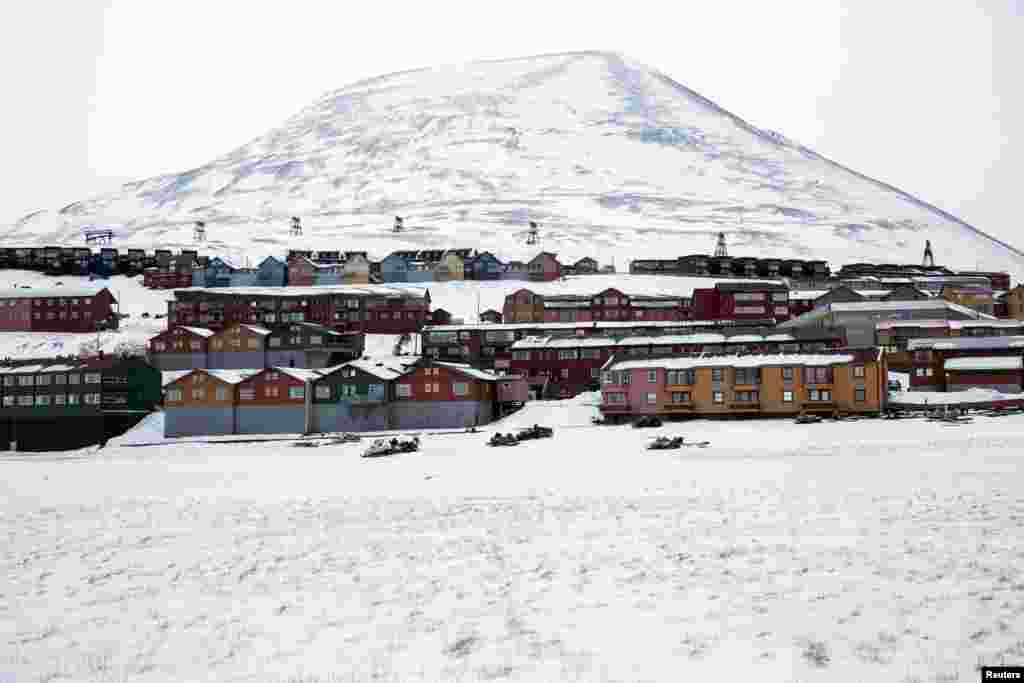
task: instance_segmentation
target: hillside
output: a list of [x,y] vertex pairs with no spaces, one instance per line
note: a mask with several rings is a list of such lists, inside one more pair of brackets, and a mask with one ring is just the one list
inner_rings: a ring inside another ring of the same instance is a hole
[[[9,244],[80,243],[81,228],[92,223],[119,224],[119,245],[150,247],[191,245],[193,220],[207,220],[212,252],[255,258],[293,248],[363,249],[379,257],[395,249],[452,246],[486,247],[505,259],[532,256],[537,248],[524,245],[523,230],[528,219],[542,223],[542,247],[569,260],[591,254],[622,269],[629,259],[710,251],[717,231],[726,231],[733,255],[824,258],[837,263],[860,260],[919,262],[925,238],[932,240],[938,261],[951,266],[1007,270],[1016,276],[1024,275],[1024,255],[954,217],[895,188],[845,168],[776,133],[757,128],[662,74],[615,54],[587,51],[395,73],[349,85],[326,95],[272,131],[215,160],[186,171],[128,183],[118,192],[26,216],[11,226],[3,241]],[[306,236],[296,240],[286,235],[290,215],[303,216]],[[390,231],[394,214],[406,217],[407,232],[395,235]]]

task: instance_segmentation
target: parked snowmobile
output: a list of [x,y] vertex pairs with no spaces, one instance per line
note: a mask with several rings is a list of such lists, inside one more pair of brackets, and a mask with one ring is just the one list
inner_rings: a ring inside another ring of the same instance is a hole
[[332,438],[332,443],[337,444],[356,442],[360,442],[362,437],[356,434],[352,433],[343,433]]
[[812,414],[801,414],[796,417],[794,421],[797,424],[814,424],[822,422],[821,416]]
[[382,457],[391,455],[396,452],[393,444],[396,440],[376,439],[371,444],[363,453],[361,457],[369,458],[376,457]]
[[491,439],[487,442],[489,446],[515,446],[519,444],[519,442],[513,434],[503,434],[499,432],[492,435]]
[[658,427],[662,427],[662,421],[657,416],[651,415],[641,417],[633,422],[633,427],[637,428]]
[[672,437],[658,436],[646,447],[650,450],[662,450],[677,449],[684,445],[684,437]]
[[523,429],[516,435],[516,439],[520,441],[543,438],[549,438],[553,436],[553,430],[547,427],[543,427],[536,424],[532,427]]

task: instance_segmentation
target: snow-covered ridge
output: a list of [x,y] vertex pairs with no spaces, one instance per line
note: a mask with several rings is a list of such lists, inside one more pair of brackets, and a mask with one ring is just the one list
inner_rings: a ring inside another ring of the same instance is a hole
[[[8,244],[78,243],[85,224],[118,224],[123,246],[191,246],[193,220],[206,220],[210,251],[256,258],[291,247],[361,249],[379,256],[397,250],[462,244],[488,250],[504,259],[523,259],[537,249],[523,244],[526,221],[540,221],[543,248],[569,261],[588,255],[624,269],[630,259],[710,251],[716,232],[725,231],[733,255],[822,258],[837,264],[852,261],[919,261],[925,238],[931,240],[937,260],[951,266],[1005,270],[1018,277],[1024,274],[1024,254],[917,198],[844,167],[782,136],[756,127],[659,72],[610,52],[579,52],[406,71],[363,81],[329,92],[269,133],[189,171],[137,181],[114,193],[23,217],[4,236]],[[304,237],[289,239],[287,225],[289,215],[303,216]],[[390,230],[394,214],[405,216],[406,231],[395,234]]]

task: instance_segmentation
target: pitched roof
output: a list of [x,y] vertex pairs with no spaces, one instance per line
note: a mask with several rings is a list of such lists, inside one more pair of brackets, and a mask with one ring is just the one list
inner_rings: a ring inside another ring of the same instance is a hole
[[182,371],[176,376],[172,373],[168,372],[162,373],[164,387],[180,380],[185,377],[197,372],[202,372],[221,381],[232,385],[237,384],[254,375],[262,371],[262,369],[220,370],[204,369],[194,369],[192,370]]
[[104,287],[70,286],[59,287],[21,288],[0,289],[0,299],[34,298],[81,297],[93,297],[108,288]]
[[216,332],[212,330],[205,328],[196,327],[188,326],[177,326],[180,328],[188,331],[193,334],[206,338],[213,336]]
[[986,370],[1020,370],[1024,366],[1021,356],[1007,356],[1005,357],[975,357],[955,358],[946,360],[944,364],[944,369],[955,371]]
[[1024,335],[1012,335],[1010,336],[973,337],[945,337],[912,339],[908,340],[907,348],[911,351],[918,350],[959,350],[982,349],[1003,349],[1024,348]]
[[323,371],[325,375],[345,367],[352,367],[386,381],[394,380],[408,373],[413,362],[407,365],[397,358],[392,357],[378,360],[370,358],[357,359]]
[[322,370],[313,369],[273,366],[270,370],[282,373],[301,381],[312,381],[318,378],[322,375]]
[[467,364],[454,363],[448,362],[434,362],[433,365],[444,367],[451,369],[468,376],[485,381],[498,381],[500,377],[492,373],[479,369],[473,367]]

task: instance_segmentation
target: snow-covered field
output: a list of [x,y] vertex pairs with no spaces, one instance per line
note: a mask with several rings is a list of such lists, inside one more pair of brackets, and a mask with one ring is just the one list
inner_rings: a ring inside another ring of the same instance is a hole
[[[689,422],[654,430],[590,426],[593,394],[567,402],[537,402],[491,429],[503,430],[538,421],[557,426],[554,438],[507,448],[486,448],[487,433],[426,436],[420,453],[373,461],[359,458],[360,444],[304,449],[277,443],[112,448],[63,455],[7,457],[0,461],[4,543],[0,552],[0,666],[21,680],[594,681],[759,680],[774,681],[974,681],[978,663],[1024,660],[1024,500],[1024,417],[979,418],[970,426],[940,427],[918,420],[827,423],[798,427],[788,421]],[[649,453],[643,444],[657,432],[711,440],[709,448]]]

